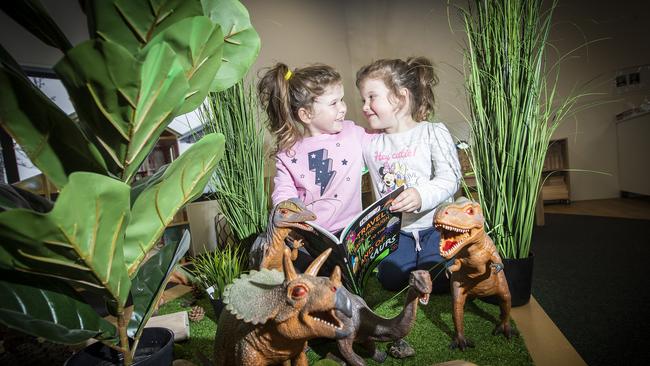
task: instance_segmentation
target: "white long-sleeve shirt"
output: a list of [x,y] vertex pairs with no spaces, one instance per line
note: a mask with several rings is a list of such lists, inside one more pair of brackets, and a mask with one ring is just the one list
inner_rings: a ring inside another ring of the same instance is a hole
[[375,197],[382,197],[403,184],[408,188],[415,187],[422,198],[422,206],[416,213],[403,213],[402,222],[402,230],[409,232],[421,230],[432,227],[436,207],[442,203],[451,199],[459,187],[461,172],[456,149],[449,132],[444,124],[438,123],[420,122],[416,127],[404,132],[389,134],[383,133],[375,135],[363,148],[363,155],[371,177]]

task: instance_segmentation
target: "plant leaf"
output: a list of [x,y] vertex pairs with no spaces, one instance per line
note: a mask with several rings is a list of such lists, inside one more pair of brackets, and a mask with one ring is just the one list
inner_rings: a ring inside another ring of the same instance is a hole
[[159,0],[155,1],[141,0],[122,0],[104,1],[96,0],[87,2],[85,11],[87,15],[90,37],[100,39],[112,41],[121,45],[134,55],[154,37],[169,26],[184,18],[202,15],[200,0]]
[[3,295],[0,299],[0,322],[7,326],[37,337],[42,337],[55,342],[67,344],[74,344],[93,338],[110,343],[116,343],[117,339],[115,326],[101,317],[72,289],[65,282],[57,280],[38,281],[28,278],[19,278],[17,282],[6,281],[9,276],[15,277],[16,273],[2,271],[0,283],[0,291]]
[[224,137],[220,134],[208,134],[194,144],[177,159],[169,165],[158,182],[147,187],[138,197],[132,208],[132,216],[127,229],[124,249],[125,261],[130,277],[134,276],[145,255],[154,245],[179,209],[202,193],[215,168],[218,161],[222,158],[224,151]]
[[124,265],[123,246],[125,230],[129,220],[129,186],[119,181],[105,176],[90,173],[79,172],[71,174],[69,183],[63,188],[52,210],[46,214],[23,209],[16,209],[0,213],[0,268],[18,271],[44,279],[52,277],[64,280],[73,286],[83,286],[123,305],[127,299],[131,284]]
[[215,23],[220,25],[224,33],[224,40],[223,63],[216,75],[211,86],[211,91],[219,91],[227,89],[241,79],[252,65],[258,56],[261,44],[259,36],[252,26],[247,9],[239,1],[229,0],[203,0],[203,12]]
[[223,34],[220,27],[212,23],[208,17],[199,16],[184,19],[170,26],[150,41],[144,51],[161,42],[167,42],[175,52],[184,70],[184,74],[190,85],[185,101],[178,114],[184,114],[194,110],[202,103],[208,92],[215,74],[222,63],[223,45]]
[[113,164],[112,172],[124,181],[130,180],[184,100],[188,86],[183,74],[183,69],[172,49],[166,43],[162,42],[133,58],[126,49],[109,41],[90,41],[75,46],[54,68],[60,75],[82,120],[87,122],[100,140],[99,145],[103,150],[105,158]]
[[53,207],[53,203],[45,198],[41,196],[8,184],[0,183],[0,212],[6,211],[11,209],[22,208],[30,209],[39,212],[49,212]]
[[186,230],[178,243],[171,243],[164,246],[159,252],[154,255],[144,263],[134,278],[131,292],[134,306],[132,316],[128,326],[128,335],[137,339],[141,333],[143,327],[152,315],[161,296],[165,289],[168,279],[176,265],[189,248],[190,242],[190,232]]
[[130,197],[131,205],[137,201],[137,199],[142,192],[149,187],[158,183],[163,176],[169,164],[165,164],[157,169],[156,172],[151,175],[139,179],[131,184],[131,193]]
[[96,145],[102,152],[114,175],[120,176],[123,170],[129,139],[130,121],[133,116],[137,94],[141,64],[125,49],[116,43],[90,40],[78,45],[69,51],[54,67],[66,88],[82,124],[95,133],[97,140]]
[[185,99],[189,85],[184,76],[183,69],[175,53],[168,44],[163,42],[152,47],[144,52],[144,61],[142,66],[140,78],[141,82],[134,116],[131,122],[130,140],[126,157],[123,181],[129,181],[134,176],[141,163],[148,155],[160,135],[172,119],[178,114],[178,110]]
[[61,188],[68,181],[68,175],[75,171],[88,171],[107,174],[107,170],[104,160],[77,125],[31,82],[24,74],[18,65],[0,45],[0,115],[0,124],[22,148],[32,161],[57,187]]
[[73,47],[70,42],[61,30],[56,24],[38,0],[21,0],[17,1],[4,1],[0,2],[0,9],[8,15],[15,21],[47,45],[57,48],[64,52]]

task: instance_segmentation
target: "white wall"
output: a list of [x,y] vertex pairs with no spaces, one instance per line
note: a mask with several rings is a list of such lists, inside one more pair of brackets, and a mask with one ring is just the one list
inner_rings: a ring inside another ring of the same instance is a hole
[[[22,64],[28,66],[51,67],[62,57],[62,53],[55,48],[46,46],[35,37],[28,32],[21,28],[10,18],[5,13],[0,11],[0,44],[8,50],[12,56]],[[78,0],[40,0],[43,5],[57,24],[66,35],[73,45],[78,43],[89,38],[85,22],[85,16],[81,10]]]
[[[371,61],[382,58],[406,58],[410,56],[424,56],[433,61],[440,83],[435,91],[436,99],[436,120],[445,122],[453,135],[459,139],[467,139],[467,125],[456,109],[467,110],[463,92],[462,75],[459,69],[462,64],[461,46],[462,34],[457,32],[460,24],[456,18],[447,16],[448,8],[445,1],[431,1],[405,0],[397,2],[388,0],[358,0],[345,2],[345,16],[347,24],[349,49],[353,71],[348,77],[353,80],[358,69]],[[355,89],[354,98],[349,105],[357,113],[357,119],[362,118],[360,113],[361,101]]]
[[[422,55],[434,60],[440,80],[436,93],[436,119],[445,122],[454,136],[459,139],[467,139],[468,129],[465,120],[467,109],[462,76],[462,46],[465,38],[456,9],[447,7],[447,1],[391,0],[319,1],[258,1],[243,1],[250,11],[254,24],[262,36],[262,53],[255,67],[268,65],[274,60],[287,60],[301,66],[312,55],[320,55],[323,59],[315,59],[336,66],[344,77],[349,117],[362,125],[366,125],[359,110],[361,104],[354,84],[355,72],[363,65],[376,59]],[[613,87],[613,79],[616,69],[650,63],[650,34],[643,17],[650,12],[650,3],[639,0],[629,0],[617,2],[585,2],[573,0],[560,0],[560,6],[556,9],[550,41],[562,55],[589,41],[609,37],[578,51],[562,64],[558,88],[559,100],[570,95],[574,87],[592,80],[584,91],[602,93],[588,100],[606,103],[571,116],[559,128],[552,138],[568,138],[570,167],[593,172],[571,172],[571,200],[581,200],[617,197],[619,193],[616,133],[614,115],[626,109],[639,105],[650,93],[647,89],[623,95],[616,94]]]
[[[574,86],[593,80],[587,90],[603,94],[589,100],[606,103],[577,114],[573,119],[566,120],[555,134],[556,138],[568,138],[569,160],[572,168],[593,171],[598,173],[571,172],[571,195],[573,200],[595,199],[617,197],[619,193],[616,128],[615,115],[630,108],[638,106],[646,98],[650,97],[650,80],[645,80],[646,88],[633,93],[617,94],[614,88],[614,77],[616,70],[637,65],[650,64],[650,33],[647,23],[647,17],[650,12],[650,3],[642,0],[630,0],[615,2],[583,2],[575,1],[562,1],[554,17],[555,23],[550,38],[561,54],[567,52],[589,40],[600,40],[577,52],[575,57],[564,62],[561,72],[560,93],[566,96]],[[650,169],[648,165],[639,169]]]
[[[459,31],[460,25],[456,11],[447,9],[447,1],[332,0],[328,1],[308,0],[243,0],[250,12],[253,24],[263,40],[259,58],[252,68],[253,77],[263,68],[281,60],[293,68],[320,61],[338,68],[344,78],[349,117],[364,126],[360,111],[360,103],[354,83],[355,72],[360,66],[378,58],[423,55],[433,59],[441,82],[436,90],[437,104],[436,120],[445,121],[456,138],[466,138],[467,130],[463,116],[467,111],[461,74],[463,33]],[[589,40],[605,37],[611,38],[591,45],[563,64],[558,93],[565,97],[574,85],[595,79],[591,90],[605,93],[597,98],[608,103],[581,113],[563,123],[554,137],[568,137],[571,168],[606,172],[612,176],[592,173],[571,173],[572,201],[616,197],[619,193],[616,137],[614,115],[628,108],[639,105],[650,93],[648,89],[618,96],[612,88],[614,72],[620,68],[650,63],[650,37],[645,19],[650,12],[650,3],[640,0],[627,0],[615,2],[588,2],[573,0],[560,0],[561,5],[556,11],[551,41],[562,54]],[[23,64],[52,66],[62,56],[57,51],[40,43],[13,24],[4,14],[0,13],[0,43]],[[78,20],[83,17],[76,0],[48,0],[43,3],[75,44],[86,37],[85,22]]]

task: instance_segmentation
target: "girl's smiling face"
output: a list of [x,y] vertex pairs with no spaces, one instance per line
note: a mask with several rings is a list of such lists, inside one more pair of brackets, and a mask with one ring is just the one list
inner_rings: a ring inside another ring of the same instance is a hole
[[317,136],[323,134],[335,134],[341,131],[343,127],[342,123],[345,117],[347,109],[345,102],[343,101],[344,91],[342,84],[335,84],[325,88],[325,92],[321,95],[315,98],[310,112],[303,108],[298,112],[305,125],[306,129],[309,136]]
[[389,133],[398,126],[399,121],[397,115],[399,110],[398,106],[398,102],[382,80],[369,78],[360,83],[359,89],[363,104],[362,109],[365,117],[373,129],[378,130],[384,130]]

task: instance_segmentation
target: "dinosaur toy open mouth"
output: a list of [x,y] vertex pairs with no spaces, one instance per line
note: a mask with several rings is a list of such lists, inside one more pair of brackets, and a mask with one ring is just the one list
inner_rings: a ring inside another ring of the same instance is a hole
[[444,224],[436,223],[435,226],[437,230],[441,232],[440,249],[440,254],[444,257],[452,256],[456,251],[462,247],[466,240],[473,236],[472,228],[460,228]]
[[423,295],[419,296],[419,300],[420,304],[425,305],[427,305],[429,301],[429,295],[428,293],[426,294],[421,294]]
[[286,222],[281,225],[277,225],[280,227],[291,227],[307,231],[313,232],[313,227],[304,222]]
[[307,314],[311,317],[311,318],[320,323],[333,328],[339,331],[343,329],[343,324],[334,314],[334,309],[329,311],[320,311]]

